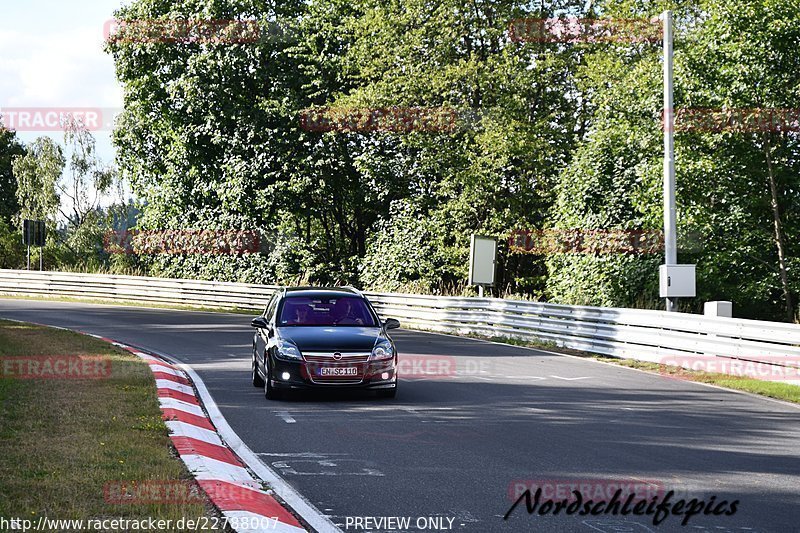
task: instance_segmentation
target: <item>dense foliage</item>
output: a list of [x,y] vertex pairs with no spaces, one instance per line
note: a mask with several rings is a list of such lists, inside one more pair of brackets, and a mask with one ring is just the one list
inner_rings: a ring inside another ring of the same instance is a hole
[[[661,50],[658,42],[517,42],[509,37],[509,21],[522,17],[571,16],[647,20],[668,8],[676,10],[676,108],[793,108],[800,94],[800,11],[796,0],[597,1],[576,7],[568,1],[537,5],[503,0],[466,4],[456,1],[317,0],[275,3],[259,0],[135,0],[116,14],[124,20],[189,19],[258,20],[263,31],[259,39],[137,39],[123,34],[108,44],[125,90],[125,111],[115,134],[121,170],[142,202],[141,229],[193,228],[259,230],[269,237],[271,250],[261,255],[159,254],[140,258],[144,267],[154,274],[261,282],[355,283],[379,289],[464,293],[469,236],[474,233],[501,238],[498,292],[570,303],[657,306],[657,254],[521,254],[509,249],[505,239],[518,228],[657,229],[661,227],[662,104]],[[698,264],[698,299],[686,303],[690,309],[709,299],[733,299],[737,315],[787,319],[796,315],[799,153],[797,131],[693,132],[676,134],[680,242],[684,243],[678,260]],[[346,128],[303,127],[307,109],[368,109],[443,108],[459,117],[453,128],[364,128],[354,119]]]
[[[22,243],[22,226],[25,219],[44,220],[47,228],[45,247],[30,247],[31,263],[35,268],[41,254],[43,266],[49,269],[106,270],[121,272],[142,272],[135,262],[123,257],[115,257],[104,249],[103,240],[107,232],[131,222],[129,214],[135,212],[135,206],[122,204],[121,187],[115,168],[100,161],[95,152],[95,138],[81,123],[71,117],[64,120],[64,145],[49,137],[40,137],[26,146],[17,142],[14,133],[0,128],[0,138],[7,140],[0,147],[0,173],[7,160],[12,186],[3,186],[11,197],[3,198],[5,206],[9,207],[9,215],[0,217],[0,268],[25,268],[29,250]],[[117,202],[104,207],[100,205],[115,189],[120,195]]]
[[20,156],[24,154],[24,149],[13,131],[5,129],[0,124],[0,219],[10,222],[12,218],[19,210],[16,194],[17,186],[12,167],[12,162],[15,157]]
[[0,268],[15,268],[19,266],[24,254],[24,250],[21,241],[21,233],[15,230],[14,216],[20,211],[16,193],[17,189],[17,183],[13,173],[12,163],[15,158],[24,154],[25,150],[13,131],[8,130],[0,126]]

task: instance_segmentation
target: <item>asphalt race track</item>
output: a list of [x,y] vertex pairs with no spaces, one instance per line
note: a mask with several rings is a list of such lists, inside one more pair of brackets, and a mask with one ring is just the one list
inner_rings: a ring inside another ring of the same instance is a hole
[[[401,380],[397,400],[380,399],[367,395],[305,397],[270,403],[248,382],[252,333],[247,315],[196,312],[26,300],[0,300],[0,318],[11,318],[83,330],[170,355],[190,365],[200,375],[230,425],[252,450],[344,531],[367,531],[355,518],[410,517],[409,531],[520,531],[706,531],[779,532],[798,531],[800,515],[800,410],[782,403],[585,360],[463,338],[401,330],[392,334],[412,378]],[[657,527],[649,516],[528,515],[523,503],[504,521],[516,486],[562,486],[571,480],[598,487],[621,483],[643,483],[662,492],[676,490],[677,497],[740,501],[734,516],[696,515],[683,527],[680,517],[669,516]],[[432,375],[422,375],[420,370],[439,369]],[[388,526],[369,531],[391,531]]]

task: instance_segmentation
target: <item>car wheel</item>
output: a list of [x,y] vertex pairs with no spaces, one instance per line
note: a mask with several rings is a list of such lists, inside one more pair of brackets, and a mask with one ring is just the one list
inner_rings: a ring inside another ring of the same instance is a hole
[[265,353],[265,367],[264,394],[265,398],[269,400],[277,400],[281,398],[281,393],[274,388],[271,384],[271,374],[269,366],[269,360]]
[[252,385],[255,387],[263,387],[265,384],[264,380],[261,377],[258,372],[256,354],[255,349],[255,345],[253,349],[252,362]]

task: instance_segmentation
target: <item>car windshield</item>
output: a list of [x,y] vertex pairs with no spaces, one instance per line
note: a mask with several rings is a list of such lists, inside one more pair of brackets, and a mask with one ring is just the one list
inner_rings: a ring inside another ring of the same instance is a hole
[[288,297],[283,303],[278,324],[282,326],[366,326],[375,327],[377,322],[363,298],[344,296],[323,297],[315,296]]

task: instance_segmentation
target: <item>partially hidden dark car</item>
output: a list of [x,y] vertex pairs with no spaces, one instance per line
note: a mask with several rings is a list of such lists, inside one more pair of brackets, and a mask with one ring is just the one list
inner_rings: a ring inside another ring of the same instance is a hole
[[391,318],[382,322],[366,297],[354,288],[297,287],[277,290],[260,316],[253,319],[251,324],[255,329],[252,357],[252,384],[257,387],[263,387],[266,399],[279,399],[286,391],[316,389],[360,389],[373,390],[380,396],[395,398],[397,387],[397,352],[387,330],[399,327],[401,323]]

